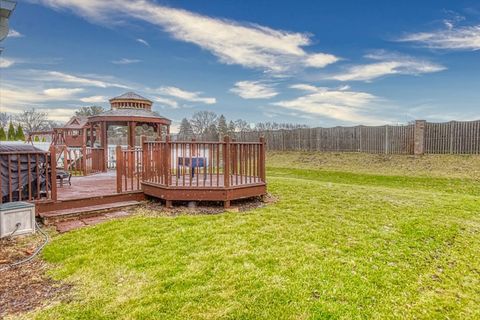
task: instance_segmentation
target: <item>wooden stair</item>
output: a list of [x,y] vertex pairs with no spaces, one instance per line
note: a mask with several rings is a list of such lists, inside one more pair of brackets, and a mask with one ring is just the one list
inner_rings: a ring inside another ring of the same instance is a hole
[[72,220],[83,219],[104,214],[110,212],[129,209],[140,205],[144,202],[141,201],[131,200],[129,201],[121,201],[113,203],[108,203],[88,206],[71,208],[66,209],[62,209],[39,213],[39,217],[42,219],[44,224],[49,225],[57,223],[63,221]]

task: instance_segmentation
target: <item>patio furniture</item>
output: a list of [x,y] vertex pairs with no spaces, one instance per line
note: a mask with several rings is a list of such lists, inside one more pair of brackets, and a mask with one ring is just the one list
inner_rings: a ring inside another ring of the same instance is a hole
[[62,169],[58,169],[57,167],[56,174],[56,179],[60,181],[60,187],[64,186],[63,185],[63,180],[65,179],[69,179],[67,180],[70,186],[71,186],[71,173]]
[[[180,175],[180,168],[181,166],[185,167],[189,167],[191,170],[191,174],[192,178],[194,177],[196,168],[206,168],[207,164],[207,159],[204,157],[178,157],[177,166],[177,177],[181,176]],[[204,174],[206,178],[206,170],[204,170]]]

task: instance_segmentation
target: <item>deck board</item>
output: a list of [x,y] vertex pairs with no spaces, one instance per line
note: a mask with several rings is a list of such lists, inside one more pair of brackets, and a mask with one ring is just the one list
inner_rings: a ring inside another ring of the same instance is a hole
[[58,183],[57,189],[58,195],[58,200],[66,200],[79,198],[83,198],[116,194],[116,176],[115,171],[109,171],[109,172],[93,174],[88,176],[73,176],[71,179],[71,187],[65,180],[63,186]]

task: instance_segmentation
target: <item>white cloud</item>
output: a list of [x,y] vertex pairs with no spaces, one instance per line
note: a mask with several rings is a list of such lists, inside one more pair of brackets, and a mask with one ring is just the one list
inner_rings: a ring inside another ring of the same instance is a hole
[[78,85],[97,87],[101,88],[116,87],[125,89],[129,89],[129,87],[124,85],[90,77],[78,76],[56,71],[47,71],[46,73],[40,74],[38,78],[42,79],[49,81],[55,81],[69,83],[80,84]]
[[97,95],[93,96],[92,96],[81,98],[80,101],[87,103],[103,103],[107,101],[108,101],[109,98],[105,96]]
[[260,81],[240,81],[235,83],[234,88],[231,88],[230,91],[236,94],[245,99],[266,99],[271,98],[278,95],[278,92],[269,85]]
[[150,45],[146,40],[139,38],[137,39],[136,40],[136,41],[148,47],[150,47]]
[[356,65],[349,67],[345,72],[324,77],[328,79],[343,81],[369,81],[383,76],[396,74],[407,75],[418,75],[426,73],[438,72],[446,69],[444,66],[424,60],[414,58],[409,56],[394,54],[390,54],[380,50],[379,52],[367,55],[366,57],[380,62],[369,63],[371,64]]
[[437,30],[430,32],[423,32],[408,34],[398,39],[398,41],[405,42],[414,42],[419,43],[427,47],[435,49],[464,50],[480,50],[480,25],[456,27],[450,21],[446,23],[446,29],[442,30]]
[[118,64],[122,65],[138,63],[142,60],[134,59],[123,58],[121,59],[112,61],[113,64]]
[[20,38],[25,36],[16,30],[11,28],[10,29],[8,34],[8,38]]
[[179,105],[177,101],[163,97],[156,96],[154,99],[154,101],[159,103],[165,105],[169,106],[173,108],[179,108]]
[[24,107],[29,104],[42,105],[49,102],[58,101],[66,101],[77,98],[74,96],[84,90],[80,88],[52,88],[43,90],[39,90],[35,88],[21,88],[5,84],[0,87],[0,95],[3,103],[6,107],[11,106],[19,106]]
[[65,100],[71,99],[75,97],[76,94],[84,91],[84,89],[80,88],[52,88],[44,90],[43,91],[44,95],[48,98],[54,99]]
[[212,97],[201,97],[202,92],[192,92],[181,89],[176,87],[170,86],[165,86],[158,89],[155,91],[158,93],[169,96],[192,102],[198,102],[206,104],[216,104],[216,99]]
[[165,7],[151,1],[139,0],[126,1],[122,0],[101,1],[91,0],[37,0],[37,2],[56,9],[68,9],[93,21],[105,23],[118,21],[118,16],[130,16],[160,26],[175,39],[195,44],[216,56],[222,63],[241,65],[248,68],[260,69],[277,74],[288,72],[300,67],[323,67],[339,60],[334,55],[323,53],[308,53],[302,48],[311,45],[311,36],[306,33],[292,32],[274,29],[254,24],[243,24],[229,20],[209,17],[184,10]]
[[0,68],[6,68],[10,67],[15,64],[15,61],[12,59],[8,59],[0,56]]
[[370,110],[373,104],[379,101],[379,98],[371,94],[364,92],[359,92],[348,90],[331,89],[322,87],[317,87],[306,84],[298,84],[290,86],[292,88],[307,92],[306,94],[297,98],[290,100],[285,100],[273,103],[273,105],[308,114],[315,116],[325,117],[345,122],[352,123],[375,124],[381,122],[376,116],[367,114]]

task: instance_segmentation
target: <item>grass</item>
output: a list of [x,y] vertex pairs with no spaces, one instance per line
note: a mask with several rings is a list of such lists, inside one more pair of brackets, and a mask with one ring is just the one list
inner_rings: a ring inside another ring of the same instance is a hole
[[[356,164],[351,167],[344,165],[322,171],[314,161],[302,163],[302,169],[291,169],[286,158],[307,157],[315,159],[314,155],[269,155],[268,170],[269,191],[281,199],[275,204],[245,213],[228,213],[217,215],[165,217],[138,216],[106,223],[57,236],[43,253],[43,258],[53,265],[52,277],[76,284],[72,300],[52,305],[25,317],[41,319],[370,319],[480,319],[480,206],[478,181],[456,173],[449,179],[444,173],[428,177],[428,170],[417,177],[399,170],[372,173]],[[444,170],[456,170],[447,166]]]

